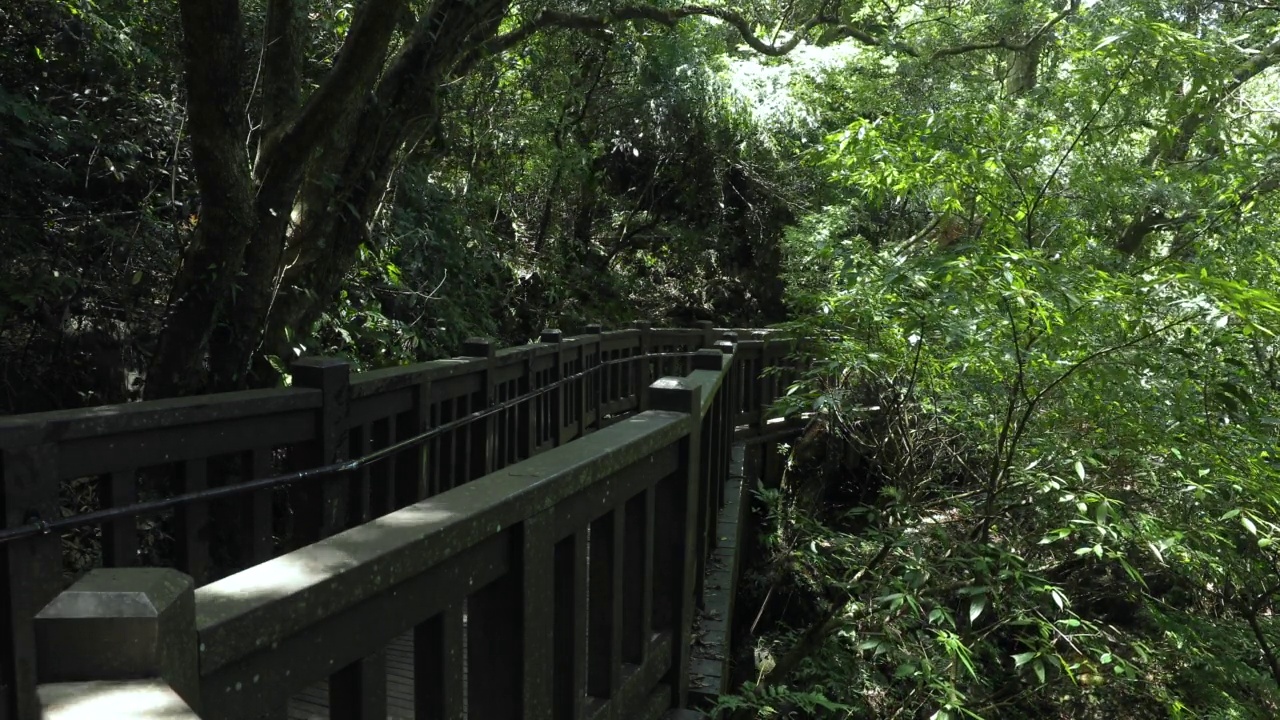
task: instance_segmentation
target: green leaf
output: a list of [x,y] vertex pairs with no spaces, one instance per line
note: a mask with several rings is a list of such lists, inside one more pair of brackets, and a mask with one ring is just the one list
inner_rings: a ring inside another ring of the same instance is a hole
[[1105,37],[1100,43],[1093,48],[1095,52],[1117,41],[1124,36],[1120,34],[1116,34]]
[[982,595],[974,597],[971,601],[969,611],[969,619],[971,623],[977,620],[982,613],[986,606],[986,597]]

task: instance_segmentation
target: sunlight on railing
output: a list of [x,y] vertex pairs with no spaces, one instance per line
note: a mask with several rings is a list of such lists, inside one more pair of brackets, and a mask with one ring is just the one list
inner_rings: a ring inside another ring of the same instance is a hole
[[198,717],[185,702],[162,681],[145,679],[144,681],[67,683],[42,686],[39,691],[44,701],[45,717],[51,720],[100,720],[108,718],[128,718],[132,720],[193,720]]

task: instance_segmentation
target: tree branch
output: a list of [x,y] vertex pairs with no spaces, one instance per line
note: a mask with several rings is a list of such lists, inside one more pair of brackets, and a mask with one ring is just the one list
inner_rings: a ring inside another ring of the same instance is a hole
[[799,26],[786,42],[779,44],[766,41],[755,34],[749,21],[739,13],[724,8],[694,5],[669,10],[645,5],[624,5],[599,16],[547,10],[510,32],[494,37],[470,53],[460,65],[463,74],[483,58],[503,53],[543,30],[553,28],[572,29],[582,31],[604,31],[613,25],[625,22],[651,22],[671,28],[685,18],[698,16],[715,18],[733,27],[752,50],[764,55],[776,57],[790,53],[816,28],[827,27],[832,29],[820,40],[824,43],[852,38],[866,45],[881,47],[918,58],[939,59],[977,51],[997,49],[1024,50],[1037,42],[1065,18],[1077,11],[1080,0],[1069,0],[1066,6],[1034,32],[1027,40],[1020,42],[1008,39],[970,43],[947,47],[926,53],[914,47],[874,34],[862,28],[842,23],[838,18],[820,12]]
[[296,168],[313,153],[317,144],[329,134],[332,125],[363,88],[371,87],[382,67],[392,35],[403,13],[406,0],[367,0],[359,9],[331,71],[317,90],[310,96],[302,109],[282,135],[270,154],[265,157],[264,168],[257,173],[264,178],[274,168]]
[[1220,203],[1216,207],[1192,210],[1171,217],[1159,208],[1150,208],[1128,225],[1117,242],[1117,249],[1126,254],[1134,254],[1140,249],[1143,242],[1152,232],[1177,229],[1208,215],[1229,213],[1262,196],[1280,189],[1280,177],[1274,168],[1262,173],[1263,178],[1241,192],[1237,198]]
[[746,43],[755,51],[768,56],[781,56],[793,51],[815,27],[838,24],[834,18],[817,15],[800,26],[787,41],[781,44],[773,44],[759,38],[753,31],[750,22],[740,14],[723,8],[703,6],[689,6],[668,10],[646,5],[627,5],[615,8],[602,15],[569,13],[556,10],[544,10],[536,17],[510,32],[494,37],[471,52],[460,65],[464,72],[481,59],[502,53],[519,44],[540,31],[552,28],[572,29],[582,31],[603,31],[616,24],[627,22],[651,22],[671,28],[685,18],[697,16],[716,18],[734,27]]
[[[1143,165],[1153,165],[1159,162],[1171,163],[1184,161],[1190,150],[1192,138],[1207,121],[1210,115],[1209,109],[1215,108],[1250,80],[1280,62],[1280,40],[1276,40],[1251,56],[1232,71],[1231,78],[1215,93],[1198,101],[1204,110],[1190,112],[1176,122],[1178,129],[1167,146],[1162,147],[1157,136],[1143,161]],[[1152,231],[1169,227],[1171,222],[1160,208],[1148,207],[1125,228],[1117,243],[1117,249],[1124,254],[1136,254]],[[1189,222],[1188,218],[1173,224],[1180,225]],[[1172,116],[1166,125],[1174,125]]]
[[261,133],[258,148],[258,160],[268,155],[287,127],[287,123],[297,109],[301,99],[301,74],[303,54],[302,28],[305,17],[305,3],[299,3],[295,0],[268,0],[264,36],[261,105]]

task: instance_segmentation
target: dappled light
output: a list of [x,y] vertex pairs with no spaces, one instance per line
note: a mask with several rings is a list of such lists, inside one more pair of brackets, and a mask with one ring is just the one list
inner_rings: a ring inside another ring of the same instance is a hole
[[[1280,44],[1275,4],[1234,0],[917,0],[904,4],[836,0],[518,4],[505,0],[270,0],[116,1],[0,10],[0,479],[4,482],[7,636],[0,648],[0,718],[35,718],[41,680],[96,681],[125,660],[185,690],[203,682],[208,720],[284,715],[538,718],[577,714],[656,717],[676,705],[728,720],[810,717],[994,720],[1280,717]],[[180,712],[154,687],[132,684],[66,694],[65,714],[138,700],[137,718]],[[150,596],[138,568],[170,567],[165,603],[124,602]],[[111,602],[62,592],[73,583],[110,589]]]
[[203,626],[248,611],[257,606],[289,596],[357,566],[358,562],[336,542],[335,538],[255,566],[197,589],[197,609],[199,624]]
[[198,720],[198,715],[163,681],[131,681],[84,683],[66,683],[42,686],[40,692],[45,701],[44,717],[48,720],[100,720],[104,718],[128,718],[132,720]]

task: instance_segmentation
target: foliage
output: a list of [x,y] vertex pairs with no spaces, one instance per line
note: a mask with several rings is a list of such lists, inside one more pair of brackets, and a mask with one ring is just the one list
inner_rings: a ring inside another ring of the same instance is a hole
[[[368,368],[451,355],[467,336],[489,336],[504,344],[524,342],[547,326],[620,325],[641,317],[674,322],[716,318],[747,324],[782,318],[781,284],[776,275],[777,244],[797,198],[774,154],[747,148],[746,139],[760,134],[716,72],[731,47],[725,28],[691,21],[660,31],[621,22],[610,34],[547,29],[508,52],[477,59],[475,69],[440,87],[438,120],[389,158],[388,180],[334,285],[275,274],[262,312],[279,317],[280,337],[260,344],[250,378],[236,369],[234,383],[272,384],[300,354],[340,355]],[[0,268],[0,409],[19,412],[137,399],[164,339],[188,327],[172,317],[181,287],[228,283],[214,305],[250,303],[261,289],[250,268],[222,274],[207,263],[199,276],[179,282],[201,231],[212,233],[221,197],[211,203],[198,186],[181,24],[177,6],[102,1],[95,3],[35,3],[0,10],[7,53],[0,60],[0,233],[9,263]],[[306,93],[328,76],[351,28],[353,7],[318,1],[303,26],[300,73]],[[236,344],[245,315],[224,311],[209,330],[208,347],[169,342],[170,352],[195,357],[195,370],[182,375],[190,390],[208,389],[219,368],[216,347]],[[246,146],[258,144],[267,106],[266,67],[243,67]],[[243,55],[258,61],[268,13],[263,3],[242,2]],[[325,213],[359,208],[333,199],[348,179],[340,172],[316,179]],[[296,204],[289,251],[328,241],[298,229],[311,196]],[[281,261],[290,271],[336,255],[330,252],[286,254]],[[524,9],[512,9],[507,25],[522,21]],[[297,296],[314,311],[296,315]]]
[[[1273,611],[1279,579],[1274,546],[1280,507],[1274,414],[1280,278],[1272,255],[1276,210],[1272,182],[1276,143],[1270,19],[1220,6],[1195,5],[1191,14],[1156,4],[1099,2],[1056,24],[1032,82],[1011,83],[1022,49],[992,48],[936,57],[926,49],[987,22],[976,15],[945,26],[904,23],[902,39],[921,52],[863,49],[835,71],[795,80],[791,90],[828,129],[826,142],[805,156],[831,178],[827,206],[799,222],[788,237],[788,280],[798,333],[838,338],[792,397],[789,409],[809,409],[854,460],[809,464],[810,440],[797,445],[782,494],[762,496],[772,515],[773,563],[760,581],[809,599],[806,611],[778,619],[777,635],[760,639],[786,671],[761,680],[817,692],[865,717],[1275,717],[1280,700]],[[798,663],[782,660],[816,630],[822,641]],[[908,12],[927,19],[934,9],[919,4]],[[761,701],[749,692],[724,706]]]

